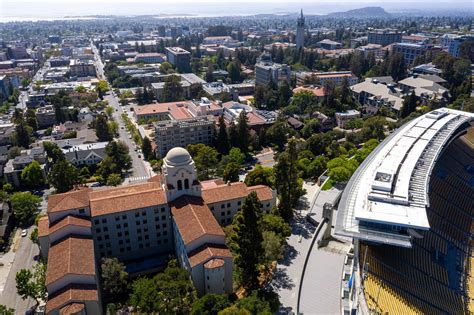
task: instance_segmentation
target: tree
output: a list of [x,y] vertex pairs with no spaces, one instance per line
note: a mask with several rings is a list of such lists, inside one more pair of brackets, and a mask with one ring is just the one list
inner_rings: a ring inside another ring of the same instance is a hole
[[151,279],[144,278],[140,278],[134,281],[132,285],[132,292],[130,295],[130,304],[139,311],[144,313],[177,314],[189,314],[193,304],[196,299],[196,293],[187,271],[176,266],[176,261],[171,261],[163,272],[159,273]]
[[52,165],[54,165],[57,161],[66,159],[65,158],[64,154],[62,151],[56,143],[48,141],[44,141],[43,143],[43,147],[45,150],[47,155],[51,160]]
[[262,242],[263,255],[261,257],[261,263],[269,268],[274,261],[276,261],[282,257],[283,250],[284,246],[284,242],[275,232],[271,231],[263,231],[262,234],[263,241]]
[[36,130],[38,129],[38,125],[35,112],[33,109],[27,109],[25,113],[26,123],[29,126],[34,130]]
[[76,167],[72,165],[64,159],[60,159],[53,166],[48,175],[48,180],[50,184],[55,188],[57,193],[61,193],[66,192],[72,189],[76,185],[80,183],[79,173]]
[[222,310],[230,306],[229,300],[226,295],[212,294],[207,294],[202,297],[194,302],[191,312],[191,315],[216,315]]
[[38,212],[41,200],[41,198],[29,192],[16,192],[10,197],[13,210],[15,217],[21,224],[25,224],[30,221],[37,212]]
[[237,147],[243,152],[248,152],[249,148],[250,138],[250,130],[249,130],[247,113],[246,113],[244,109],[239,115],[237,121],[237,136],[238,134],[237,143]]
[[230,62],[227,67],[227,71],[229,75],[229,80],[230,78],[231,83],[237,83],[241,81],[240,74],[240,65],[238,61],[237,60],[233,60],[235,61]]
[[40,262],[35,265],[33,273],[30,269],[22,269],[16,273],[16,288],[18,293],[22,298],[24,300],[28,298],[33,298],[36,302],[36,306],[39,305],[41,300],[46,300],[47,293],[45,284],[46,276],[46,265]]
[[41,167],[38,161],[34,160],[24,168],[21,173],[21,179],[24,184],[28,186],[35,187],[37,187],[43,185],[43,176]]
[[150,160],[153,159],[154,156],[152,148],[150,139],[149,138],[145,136],[142,142],[142,147],[141,147],[143,154],[143,155],[146,160]]
[[106,115],[111,119],[112,119],[113,111],[114,113],[114,108],[111,106],[107,106],[105,109]]
[[117,186],[121,184],[122,180],[120,174],[112,173],[107,178],[107,185],[110,186]]
[[404,98],[403,105],[401,111],[401,117],[404,118],[408,116],[413,112],[416,110],[417,102],[417,98],[414,91],[412,91],[412,93]]
[[118,295],[120,296],[125,295],[127,291],[128,281],[128,274],[125,270],[125,265],[116,258],[103,258],[101,265],[101,281],[102,287],[106,293],[110,296]]
[[24,122],[22,121],[17,125],[16,125],[14,134],[13,135],[13,140],[14,144],[20,147],[27,148],[28,148],[32,140],[31,141],[31,136],[33,129]]
[[233,162],[230,162],[225,165],[223,173],[223,181],[226,182],[235,182],[239,181],[239,174],[240,166]]
[[398,81],[402,79],[406,76],[406,71],[403,54],[395,53],[390,56],[388,63],[388,75],[389,75],[396,81]]
[[262,251],[262,235],[258,225],[258,218],[261,212],[261,206],[256,193],[252,192],[245,199],[241,208],[235,216],[233,221],[232,232],[230,236],[230,247],[233,253],[235,266],[240,269],[241,283],[247,290],[257,289],[259,286],[259,271],[258,267],[259,261]]
[[289,224],[283,220],[283,218],[275,214],[270,213],[266,213],[262,215],[259,221],[259,225],[262,231],[272,232],[284,243],[287,237],[291,236],[291,228]]
[[286,150],[279,155],[277,162],[274,168],[275,174],[275,184],[279,197],[280,202],[279,205],[279,210],[282,217],[288,222],[293,216],[293,209],[296,205],[299,198],[302,194],[302,182],[299,178],[296,163],[294,163],[297,159],[296,139],[292,138],[288,143]]
[[127,145],[122,141],[111,141],[106,147],[105,149],[107,156],[111,158],[113,163],[114,163],[120,168],[121,172],[130,169],[132,165],[132,161],[129,153],[129,149]]
[[113,135],[110,131],[107,119],[107,115],[102,113],[101,113],[95,119],[93,124],[95,129],[96,135],[99,141],[110,141],[113,139]]
[[273,314],[272,313],[270,303],[261,297],[259,295],[257,291],[253,291],[252,294],[238,301],[236,305],[241,309],[244,309],[250,312],[250,314],[269,315]]
[[103,99],[103,96],[109,89],[107,82],[108,81],[102,80],[100,80],[97,85],[96,89],[98,93],[100,99]]
[[216,147],[218,151],[221,155],[226,155],[229,151],[229,141],[227,131],[223,114],[219,117],[219,128],[217,137],[216,142]]
[[4,305],[0,305],[0,314],[5,315],[15,315],[15,310]]
[[170,102],[182,100],[184,96],[184,92],[181,84],[181,80],[179,76],[175,75],[170,75],[165,79],[165,83],[163,87],[163,90],[160,101],[165,102]]
[[210,147],[203,144],[196,144],[194,145],[188,145],[187,148],[188,152],[191,154],[195,163],[198,174],[199,180],[205,180],[210,179],[218,165],[218,158],[217,160],[218,153],[215,149]]
[[39,246],[38,229],[36,226],[31,233],[30,236],[30,240],[35,244]]
[[265,185],[271,187],[273,187],[274,183],[274,178],[273,169],[270,167],[263,167],[260,165],[256,165],[256,166],[253,170],[248,173],[245,179],[246,186]]

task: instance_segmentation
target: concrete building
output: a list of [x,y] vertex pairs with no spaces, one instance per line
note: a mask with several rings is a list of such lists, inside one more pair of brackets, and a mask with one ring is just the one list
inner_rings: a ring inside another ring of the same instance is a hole
[[166,48],[167,54],[167,58],[168,62],[175,66],[178,71],[182,73],[191,72],[190,65],[190,63],[191,53],[179,47],[168,47]]
[[393,43],[398,43],[402,41],[402,36],[401,32],[394,30],[384,29],[380,29],[378,30],[374,30],[369,32],[368,35],[368,43],[371,44],[378,44],[384,46],[386,46]]
[[340,49],[344,46],[340,43],[329,39],[325,39],[323,40],[322,40],[317,43],[320,48],[330,50]]
[[74,59],[70,60],[70,75],[73,77],[79,77],[96,76],[96,69],[93,61],[90,60],[86,61],[80,61],[77,59]]
[[449,54],[455,57],[460,57],[460,47],[464,42],[469,41],[471,42],[471,46],[474,45],[474,34],[463,35],[459,36],[448,36],[454,34],[446,34],[443,38],[443,44],[444,48],[446,48]]
[[338,86],[342,84],[345,78],[348,82],[349,86],[351,86],[358,83],[358,78],[350,71],[334,71],[332,72],[300,72],[296,73],[296,80],[297,86],[301,86],[305,85],[307,80],[319,82],[317,83],[323,86],[327,84],[330,84],[334,86]]
[[51,67],[68,67],[70,64],[70,58],[65,56],[60,56],[58,57],[54,57],[50,58],[49,62]]
[[300,16],[297,21],[296,39],[296,47],[297,49],[304,48],[304,44],[305,28],[305,19],[303,14],[303,10],[301,10],[301,12]]
[[157,122],[154,124],[155,130],[155,141],[157,146],[156,153],[161,157],[165,156],[168,151],[175,147],[184,147],[190,144],[202,143],[208,145],[212,143],[214,131],[214,124],[215,120],[213,116],[202,116],[200,117],[196,117],[179,120],[173,120]]
[[153,104],[143,105],[136,108],[134,112],[135,119],[138,121],[144,120],[147,121],[158,121],[179,120],[188,119],[194,116],[189,112],[188,108],[192,103],[192,101],[179,101],[177,102],[173,102]]
[[289,83],[291,79],[291,70],[289,66],[285,64],[280,64],[269,61],[260,60],[255,66],[256,82],[254,84],[262,86],[268,86],[272,82],[277,85],[279,85],[285,82]]
[[158,53],[140,53],[136,55],[134,59],[134,62],[141,63],[161,63],[165,61],[166,61],[166,57],[164,54]]
[[420,56],[424,55],[429,49],[433,49],[433,46],[429,45],[422,44],[408,43],[394,43],[392,49],[393,49],[393,53],[398,53],[403,55],[405,64],[408,65],[412,64],[415,59]]
[[56,124],[56,118],[55,111],[52,105],[47,105],[43,107],[39,107],[36,111],[36,118],[38,125],[39,128],[45,128],[50,127]]
[[[248,194],[255,191],[264,211],[268,211],[276,204],[275,192],[266,186],[247,187],[243,182],[226,184],[219,180],[199,182],[194,162],[188,152],[182,148],[173,148],[164,158],[161,174],[144,183],[94,191],[89,187],[49,196],[47,216],[38,221],[38,231],[41,256],[48,259],[46,282],[48,293],[46,314],[62,314],[65,307],[81,307],[82,314],[102,314],[97,266],[102,257],[115,257],[124,262],[132,274],[147,272],[163,263],[167,255],[174,252],[180,265],[188,271],[200,296],[209,293],[232,293],[232,278],[233,262],[231,254],[225,243],[225,235],[220,225],[228,225]],[[85,294],[81,298],[71,294],[60,295],[72,287]]]
[[346,124],[350,121],[356,119],[360,117],[360,112],[356,110],[347,110],[349,111],[341,112],[336,112],[335,115],[337,126],[340,128],[345,128]]
[[362,82],[350,87],[353,98],[361,105],[363,106],[363,110],[367,113],[375,113],[383,106],[397,113],[400,111],[403,105],[403,98],[405,95],[401,89],[396,87],[391,77],[380,77],[378,78],[367,78]]

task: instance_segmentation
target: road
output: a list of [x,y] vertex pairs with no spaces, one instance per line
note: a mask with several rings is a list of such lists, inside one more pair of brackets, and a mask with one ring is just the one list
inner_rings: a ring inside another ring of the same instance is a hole
[[[122,105],[121,107],[117,96],[113,92],[109,92],[104,97],[108,104],[114,108],[113,119],[119,123],[119,132],[118,139],[124,142],[129,148],[130,154],[132,161],[132,167],[131,171],[128,175],[128,179],[144,179],[150,177],[151,173],[151,169],[147,162],[140,158],[135,150],[136,146],[134,142],[129,136],[121,116],[124,112]],[[91,43],[95,57],[95,61],[97,73],[97,77],[101,80],[106,80],[106,78],[103,70],[104,66],[96,47]]]
[[[29,238],[29,233],[28,236],[16,238],[17,239],[16,244],[13,245],[11,251],[0,258],[5,265],[0,268],[1,269],[10,267],[6,281],[3,287],[0,287],[0,303],[16,310],[14,314],[24,314],[26,310],[35,305],[35,301],[31,299],[24,300],[17,294],[15,277],[17,272],[22,269],[28,269],[32,270],[33,265],[35,264],[39,254],[38,246],[33,243]],[[13,254],[12,250],[16,246],[16,250]],[[31,227],[28,232],[31,233],[33,227]]]

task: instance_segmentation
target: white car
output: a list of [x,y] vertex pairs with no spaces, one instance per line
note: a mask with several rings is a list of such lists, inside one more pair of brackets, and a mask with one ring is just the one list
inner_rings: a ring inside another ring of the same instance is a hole
[[22,229],[21,236],[22,237],[26,237],[28,233],[28,232],[25,228],[23,231]]

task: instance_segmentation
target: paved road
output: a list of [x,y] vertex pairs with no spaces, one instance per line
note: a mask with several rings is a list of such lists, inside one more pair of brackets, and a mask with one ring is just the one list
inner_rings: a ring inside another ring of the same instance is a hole
[[[19,244],[14,256],[10,262],[12,263],[3,291],[0,290],[0,303],[16,310],[15,314],[24,314],[26,310],[35,305],[35,301],[31,299],[24,300],[17,294],[15,278],[17,272],[22,269],[31,269],[36,262],[39,252],[38,246],[36,245],[30,240],[29,236],[23,237],[18,240]],[[30,233],[33,228],[29,228],[29,233]]]
[[[130,151],[130,155],[132,159],[132,167],[131,174],[127,177],[140,178],[145,178],[150,176],[151,172],[150,168],[146,162],[141,158],[138,157],[138,153],[135,151],[136,145],[132,139],[130,139],[124,123],[121,116],[124,113],[123,108],[120,104],[118,99],[112,92],[108,92],[108,94],[104,96],[104,100],[108,101],[109,105],[114,108],[113,116],[114,120],[119,123],[119,134],[118,139],[119,139],[126,143]],[[103,64],[99,56],[98,50],[92,45],[95,56],[95,61],[98,79],[105,80],[106,78],[103,71]]]

